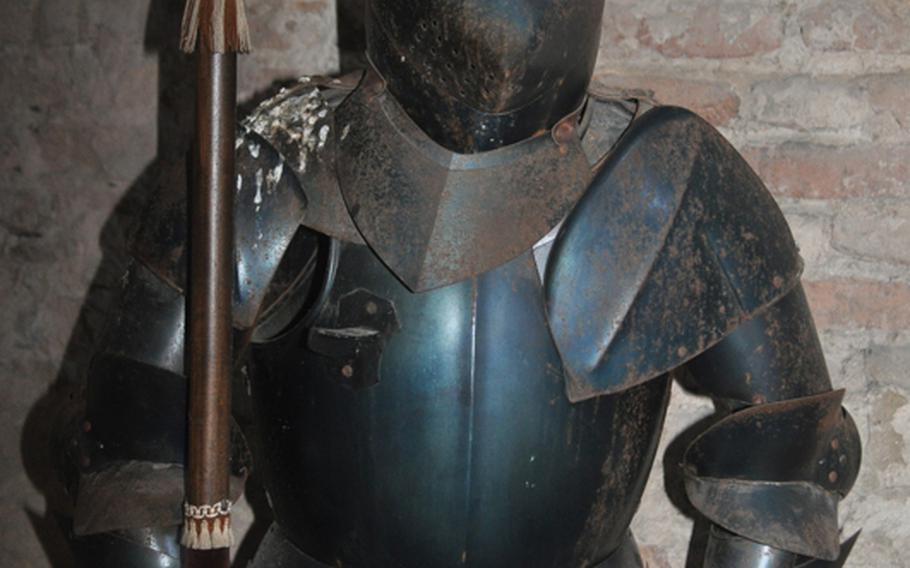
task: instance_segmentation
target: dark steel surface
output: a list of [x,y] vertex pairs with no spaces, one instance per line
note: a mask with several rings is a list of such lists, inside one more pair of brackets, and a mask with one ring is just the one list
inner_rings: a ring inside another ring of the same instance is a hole
[[187,250],[189,221],[188,216],[188,172],[185,164],[180,164],[179,171],[165,172],[159,174],[162,180],[146,204],[139,225],[129,243],[130,254],[163,282],[181,293],[185,292],[186,287],[188,264]]
[[236,54],[203,53],[198,55],[197,110],[197,181],[191,191],[191,238],[189,303],[188,362],[189,393],[188,397],[187,502],[196,505],[210,505],[229,498],[232,337],[231,299],[234,268],[233,249],[233,216],[236,86]]
[[180,568],[181,553],[179,543],[179,527],[173,526],[165,528],[126,530],[75,538],[71,542],[77,566],[87,568]]
[[133,460],[163,462],[181,462],[184,458],[186,430],[186,383],[183,377],[184,325],[184,298],[179,292],[166,284],[141,264],[132,262],[123,278],[124,287],[119,304],[113,314],[106,330],[104,344],[94,356],[87,376],[86,409],[80,464],[84,469],[97,470],[108,461]]
[[[260,544],[255,556],[248,568],[328,568],[330,565],[319,562],[309,556],[302,551],[289,539],[278,525],[272,524]],[[631,532],[627,531],[620,546],[607,557],[607,559],[592,568],[644,568],[635,540]]]
[[368,73],[362,85],[339,107],[335,118],[340,129],[338,174],[347,207],[362,236],[387,266],[412,290],[423,291],[459,281],[484,272],[522,254],[566,216],[585,189],[591,172],[576,129],[577,116],[570,115],[552,130],[518,144],[479,154],[453,154],[428,138],[385,91],[381,80],[375,73]]
[[[297,178],[291,169],[286,167],[282,157],[264,139],[250,131],[238,139],[239,146],[236,150],[236,180],[232,180],[230,188],[236,202],[232,216],[234,227],[234,260],[229,281],[234,280],[233,297],[233,323],[239,329],[249,329],[258,320],[276,273],[284,255],[297,232],[304,213],[306,202]],[[298,271],[306,271],[305,259],[304,263],[294,267]],[[287,288],[283,282],[280,288]]]
[[[418,295],[407,290],[365,246],[343,244],[337,275],[323,312],[340,314],[342,301],[366,290],[374,299],[376,315],[384,311],[379,298],[392,305],[400,327],[383,330],[383,348],[372,365],[379,369],[376,385],[355,389],[353,383],[369,361],[345,369],[345,361],[305,348],[310,336],[305,329],[255,350],[253,391],[257,420],[258,459],[279,524],[301,548],[322,562],[388,566],[565,566],[597,563],[619,546],[641,494],[656,445],[668,396],[668,381],[664,378],[616,395],[572,405],[566,400],[560,361],[548,332],[539,277],[530,253],[479,277]],[[357,300],[364,327],[376,326],[367,301]]]
[[826,560],[813,558],[802,557],[797,560],[796,567],[799,568],[842,568],[845,564],[860,534],[859,531],[841,544],[840,551],[838,558],[834,560]]
[[558,0],[543,2],[532,0],[436,0],[432,2],[414,2],[406,0],[370,0],[367,9],[367,50],[369,58],[389,81],[390,91],[423,131],[442,146],[463,153],[489,150],[523,140],[551,127],[582,104],[597,54],[604,0]]
[[330,308],[322,311],[308,332],[307,347],[314,352],[324,356],[328,374],[342,377],[346,384],[354,389],[372,386],[379,382],[381,357],[388,337],[400,329],[400,323],[393,303],[362,288],[356,288],[343,296],[334,299]]
[[740,537],[716,527],[712,527],[705,555],[704,568],[794,568],[797,555],[781,550]]
[[177,290],[161,281],[158,276],[137,262],[131,262],[123,279],[123,286],[119,303],[105,332],[105,340],[100,352],[143,363],[176,374],[184,374],[185,304],[184,296]]
[[685,453],[686,490],[693,505],[707,517],[727,529],[760,542],[801,554],[831,560],[838,557],[837,503],[848,492],[856,478],[860,461],[859,437],[854,423],[841,407],[843,391],[832,391],[824,394],[754,406],[732,414],[711,427],[696,439]]
[[90,372],[87,396],[86,423],[83,427],[89,429],[84,453],[89,469],[101,468],[107,461],[122,460],[138,460],[168,463],[182,463],[185,457],[186,429],[186,382],[183,376],[127,359],[102,354],[94,358]]
[[255,555],[247,568],[328,568],[328,565],[318,562],[307,555],[285,536],[284,531],[277,525],[273,523],[269,528],[258,547]]
[[182,523],[182,509],[185,470],[182,465],[140,461],[123,461],[108,464],[104,469],[82,475],[79,480],[79,489],[73,524],[73,533],[83,535],[126,529],[141,529],[145,527],[175,527]]
[[745,319],[785,294],[798,280],[801,264],[786,222],[773,199],[747,164],[711,126],[686,110],[659,106],[635,121],[596,176],[589,189],[559,231],[546,274],[547,303],[553,335],[566,368],[570,397],[575,401],[637,385],[682,364],[723,338]]
[[331,249],[331,239],[300,226],[296,231],[282,257],[280,263],[273,273],[257,315],[252,341],[264,341],[277,337],[294,325],[297,320],[313,306],[319,302]]
[[612,552],[608,558],[593,568],[645,568],[644,563],[639,553],[638,547],[632,534],[631,531],[627,531],[619,548]]
[[832,390],[824,356],[802,286],[798,284],[778,301],[743,323],[717,344],[687,364],[699,387],[714,398],[725,399],[733,407],[804,397]]

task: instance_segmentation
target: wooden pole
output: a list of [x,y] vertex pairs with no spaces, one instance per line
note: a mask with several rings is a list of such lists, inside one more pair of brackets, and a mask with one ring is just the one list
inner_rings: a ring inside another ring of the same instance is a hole
[[249,40],[242,0],[189,0],[185,10],[181,41],[182,50],[197,52],[197,78],[195,183],[190,189],[190,259],[188,369],[189,389],[188,420],[188,465],[186,481],[185,521],[182,541],[186,566],[227,567],[232,542],[229,485],[232,337],[231,299],[233,276],[233,194],[237,51],[249,51]]

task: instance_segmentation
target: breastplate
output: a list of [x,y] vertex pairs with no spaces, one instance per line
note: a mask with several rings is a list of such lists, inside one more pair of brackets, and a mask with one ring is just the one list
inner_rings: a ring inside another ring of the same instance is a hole
[[661,378],[619,393],[572,404],[567,401],[561,361],[549,333],[538,270],[531,252],[479,276],[422,293],[410,292],[365,245],[340,244],[329,293],[316,317],[279,341],[255,348],[252,390],[256,418],[257,458],[277,521],[301,549],[332,566],[527,566],[558,567],[591,565],[607,556],[621,541],[639,500],[656,447],[668,397],[668,379]]

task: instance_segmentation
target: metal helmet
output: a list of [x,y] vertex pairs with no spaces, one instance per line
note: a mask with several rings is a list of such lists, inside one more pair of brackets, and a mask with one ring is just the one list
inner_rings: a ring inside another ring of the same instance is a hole
[[467,153],[489,150],[520,141],[549,128],[582,105],[596,60],[604,0],[369,0],[367,11],[367,54],[372,64],[385,80],[387,88],[415,123],[437,143],[453,151]]

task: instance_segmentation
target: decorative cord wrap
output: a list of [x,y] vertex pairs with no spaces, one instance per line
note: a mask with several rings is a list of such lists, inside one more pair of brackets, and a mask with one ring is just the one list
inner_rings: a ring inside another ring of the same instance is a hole
[[196,505],[184,503],[184,515],[185,523],[181,543],[185,548],[200,550],[206,550],[228,548],[233,545],[233,538],[230,515],[232,504],[230,500],[225,499],[217,503],[209,505]]

